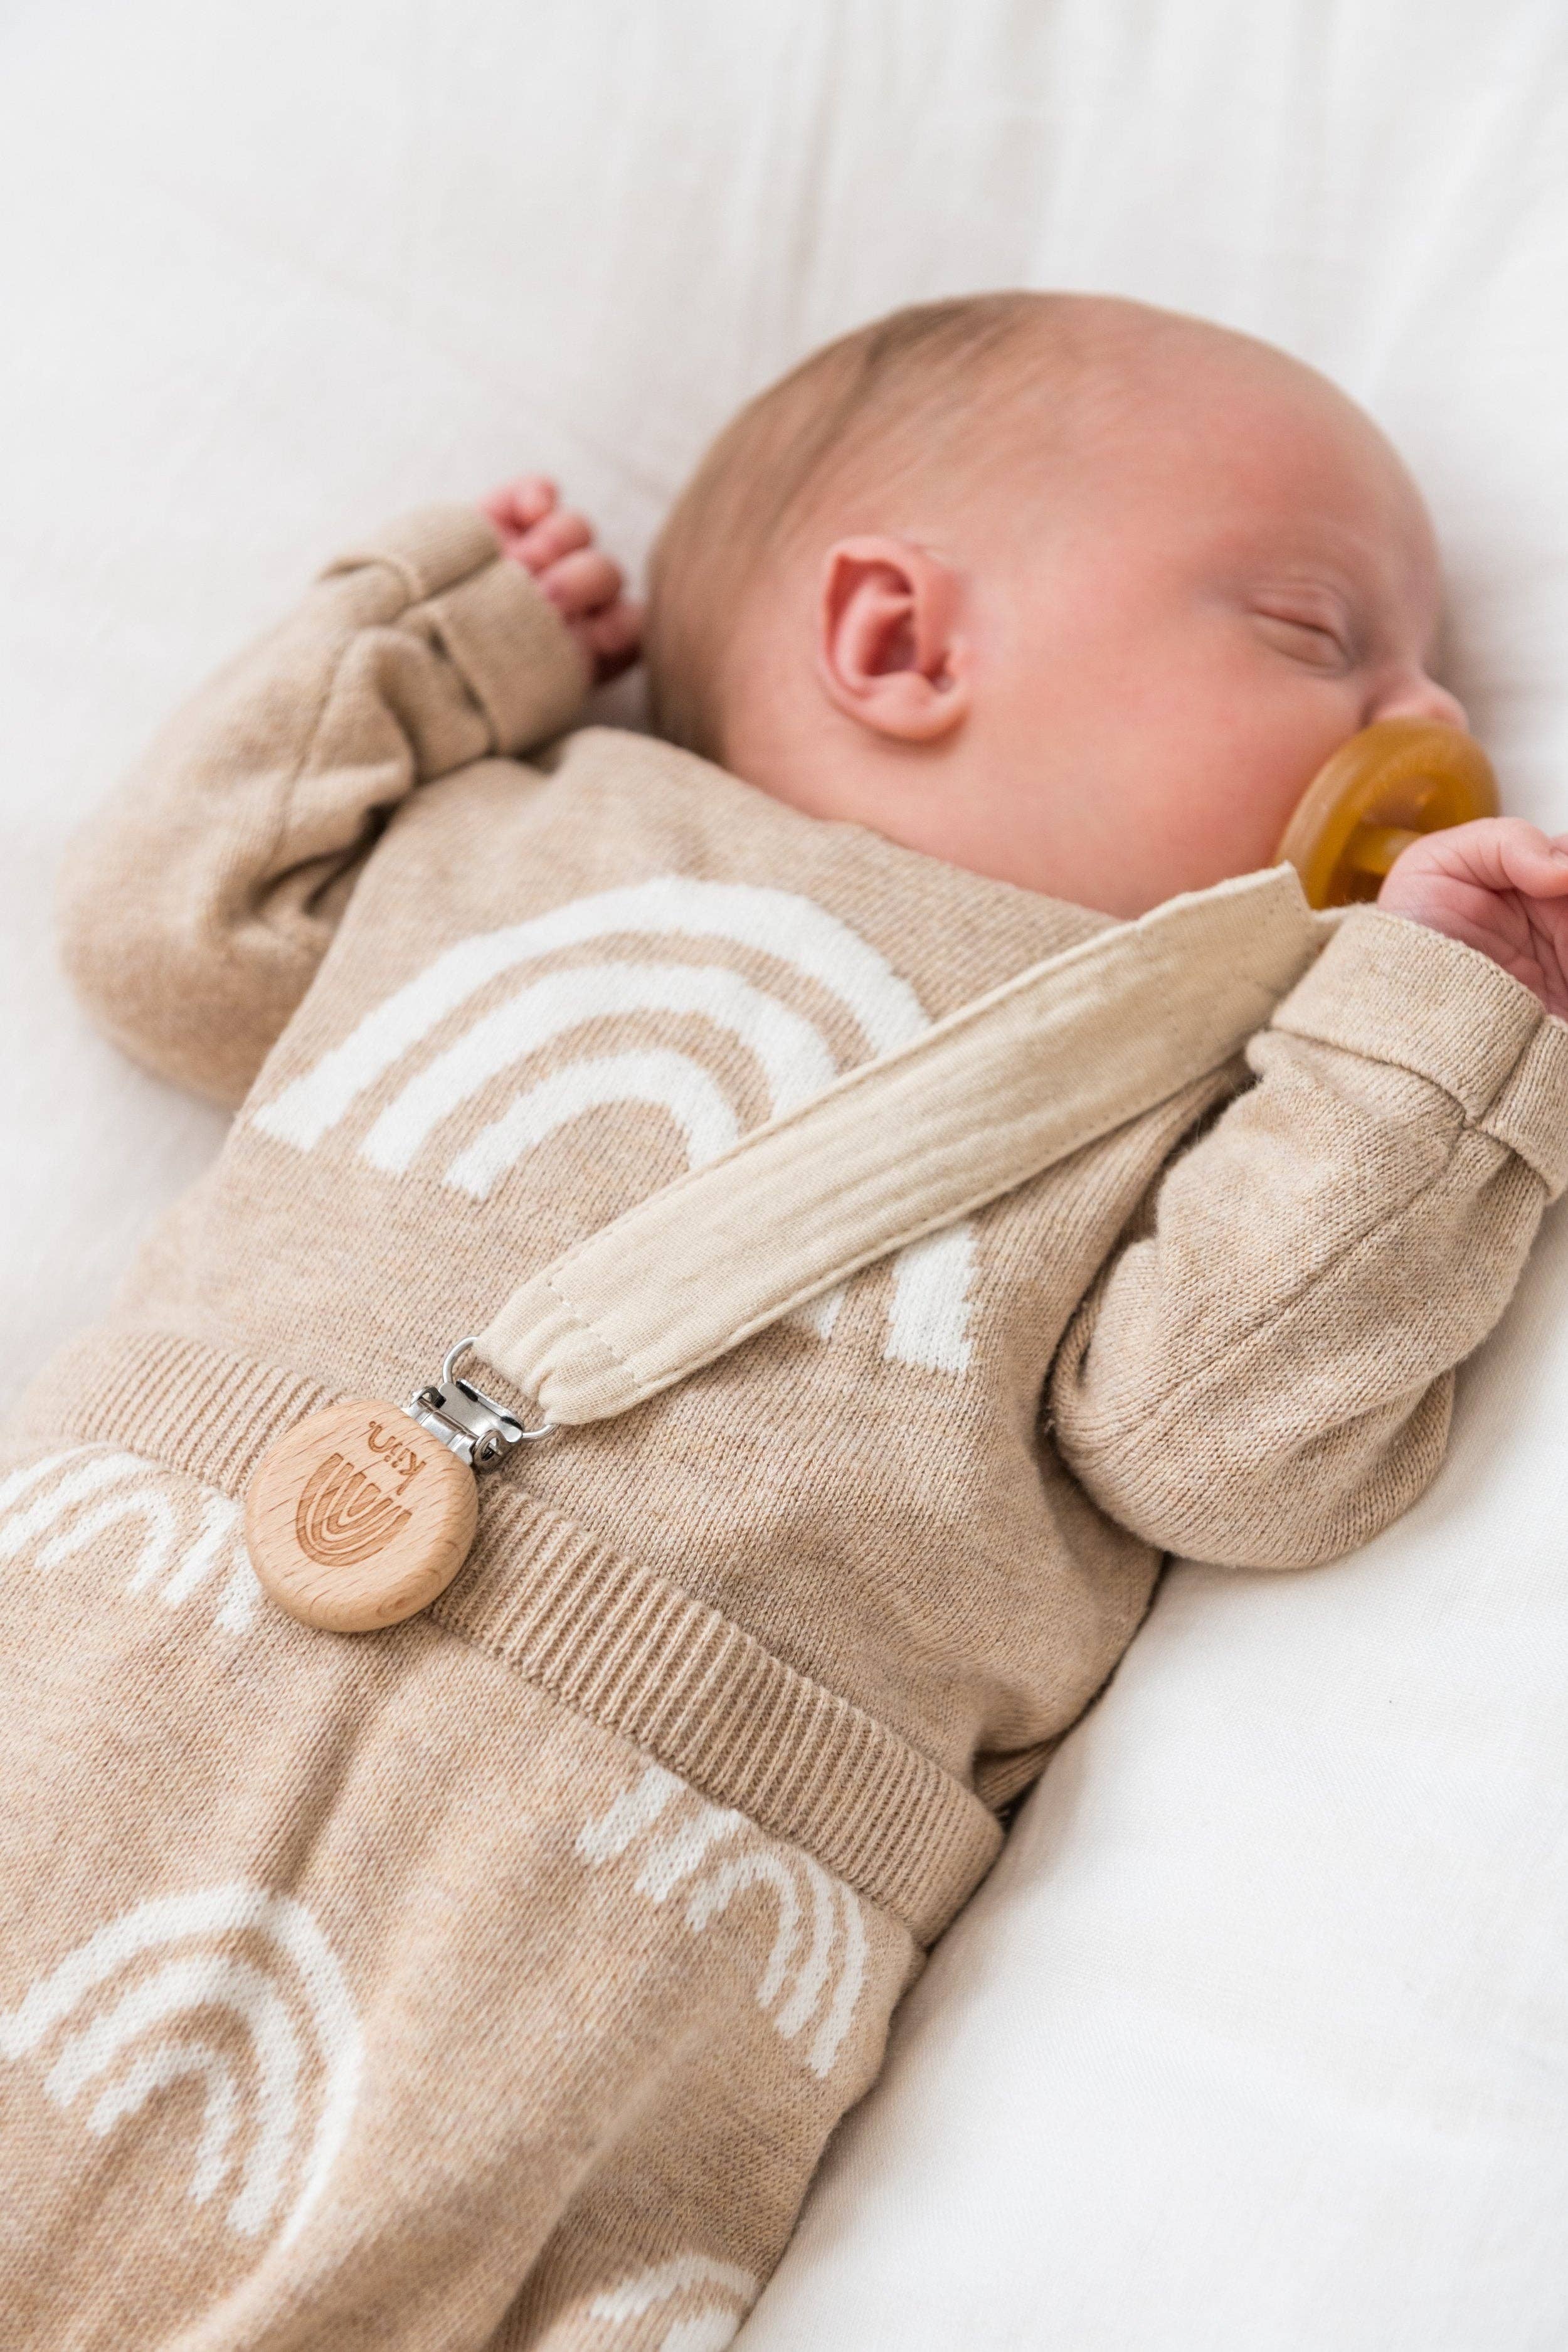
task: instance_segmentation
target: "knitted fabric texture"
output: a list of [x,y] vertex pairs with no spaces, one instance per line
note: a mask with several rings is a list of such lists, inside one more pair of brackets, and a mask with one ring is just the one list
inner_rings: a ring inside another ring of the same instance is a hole
[[1142,1619],[1163,1551],[1244,1566],[1302,1567],[1350,1549],[1408,1507],[1442,1459],[1453,1370],[1499,1316],[1568,1163],[1568,1030],[1470,950],[1374,912],[1352,915],[1238,1060],[616,1418],[572,1428],[487,1483],[471,1563],[427,1617],[363,1641],[307,1632],[260,1602],[237,1541],[237,1501],[264,1444],[335,1393],[405,1396],[520,1284],[688,1169],[1044,958],[1093,936],[1105,919],[800,815],[668,745],[592,729],[523,763],[570,720],[585,682],[569,635],[479,517],[446,509],[416,517],[323,578],[299,614],[199,696],[79,847],[65,884],[69,968],[107,1029],[151,1067],[241,1108],[220,1160],[149,1244],[109,1323],[68,1348],[26,1401],[0,1487],[0,1558],[13,1564],[0,1698],[11,1754],[0,2030],[16,2253],[0,2269],[28,2343],[280,2347],[315,2340],[590,2347],[724,2341],[780,2251],[827,2131],[870,2078],[901,1985],[994,1856],[997,1818],[1102,1685]]

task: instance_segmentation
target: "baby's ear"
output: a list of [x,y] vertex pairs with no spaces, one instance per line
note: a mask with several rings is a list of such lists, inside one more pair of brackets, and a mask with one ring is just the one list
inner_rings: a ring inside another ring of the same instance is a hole
[[962,600],[959,580],[952,568],[924,550],[897,537],[866,536],[840,540],[827,551],[822,576],[816,665],[819,677],[835,705],[869,730],[909,742],[932,742],[952,731],[967,715],[971,700],[967,644],[957,625]]

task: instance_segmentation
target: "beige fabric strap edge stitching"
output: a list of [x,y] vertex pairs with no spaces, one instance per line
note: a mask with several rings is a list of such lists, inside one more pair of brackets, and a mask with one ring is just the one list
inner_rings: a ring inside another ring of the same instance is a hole
[[[1184,896],[1042,962],[937,1023],[909,1046],[853,1069],[809,1102],[747,1133],[729,1152],[660,1190],[518,1286],[479,1336],[479,1350],[554,1421],[572,1424],[613,1415],[671,1385],[877,1260],[951,1225],[1227,1061],[1308,969],[1332,924],[1309,911],[1292,868],[1278,867]],[[1085,1098],[1065,1112],[1040,1079],[1093,1047]],[[900,1136],[900,1161],[889,1162],[883,1139],[890,1129]],[[975,1177],[976,1143],[990,1163]]]

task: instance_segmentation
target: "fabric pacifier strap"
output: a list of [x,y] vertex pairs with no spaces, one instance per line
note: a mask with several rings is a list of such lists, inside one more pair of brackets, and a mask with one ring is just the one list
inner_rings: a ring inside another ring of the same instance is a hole
[[1231,1059],[1313,961],[1334,920],[1310,911],[1293,869],[1282,866],[1178,898],[1036,966],[941,1021],[908,1047],[857,1067],[812,1100],[746,1134],[729,1152],[657,1192],[519,1286],[478,1339],[479,1350],[560,1425],[605,1419],[660,1391],[883,1256],[958,1221]]

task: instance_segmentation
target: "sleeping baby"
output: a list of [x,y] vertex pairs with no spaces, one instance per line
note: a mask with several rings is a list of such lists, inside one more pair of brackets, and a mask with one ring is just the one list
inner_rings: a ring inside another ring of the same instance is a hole
[[[819,352],[730,425],[673,511],[655,555],[646,629],[586,523],[539,479],[402,521],[331,567],[294,614],[197,696],[72,853],[63,900],[68,971],[97,1018],[142,1064],[238,1110],[218,1161],[149,1242],[108,1323],[69,1346],[28,1393],[0,1462],[7,1857],[0,1976],[8,2343],[258,2352],[317,2346],[707,2352],[729,2341],[779,2256],[829,2132],[875,2076],[900,1992],[994,1855],[1004,1813],[1102,1687],[1144,1615],[1163,1555],[1289,1570],[1336,1559],[1407,1509],[1442,1462],[1455,1368],[1497,1320],[1568,1165],[1568,845],[1502,818],[1426,836],[1341,920],[1240,1055],[621,1414],[559,1431],[483,1481],[473,1549],[432,1605],[379,1632],[325,1632],[273,1605],[250,1569],[241,1505],[261,1457],[336,1398],[406,1398],[519,1282],[783,1112],[1024,971],[1169,901],[1265,866],[1314,771],[1376,719],[1464,719],[1434,676],[1439,567],[1418,494],[1369,420],[1312,372],[1237,334],[1119,300],[1008,293],[909,310]],[[570,727],[588,688],[635,659],[641,636],[657,736]],[[396,1411],[371,1439],[405,1482],[427,1432]],[[521,1423],[538,1405],[476,1357],[471,1370]]]

